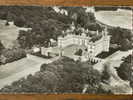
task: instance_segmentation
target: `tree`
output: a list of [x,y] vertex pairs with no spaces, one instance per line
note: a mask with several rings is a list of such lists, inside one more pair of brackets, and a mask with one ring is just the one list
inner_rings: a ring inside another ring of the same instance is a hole
[[5,48],[1,41],[0,42],[0,56],[1,54],[3,49]]
[[26,57],[26,54],[24,50],[19,48],[15,49],[17,48],[13,49],[4,49],[2,52],[2,54],[6,60],[5,63],[7,63],[18,60],[22,58]]
[[105,79],[105,81],[109,80],[111,76],[110,77],[110,72],[109,65],[105,64],[104,67],[104,69],[102,73],[102,80],[104,81]]
[[132,47],[132,46],[131,42],[127,39],[123,39],[121,42],[121,50],[125,51],[131,49]]
[[133,55],[130,55],[123,59],[124,62],[121,64],[119,68],[117,68],[117,72],[121,79],[130,81],[130,78],[131,80],[133,70],[132,69],[132,65],[133,61],[132,63]]
[[85,76],[84,74],[85,84],[87,84],[88,85],[86,93],[98,93],[98,89],[100,85],[101,79],[101,74],[96,70],[92,68],[89,68],[89,70],[87,70],[88,72]]
[[82,51],[83,53],[82,49],[78,49],[75,53],[75,55],[82,56]]
[[133,73],[130,78],[130,85],[132,89],[132,95],[133,93]]
[[89,23],[95,23],[95,18],[94,14],[90,12],[91,13],[86,13],[86,8],[80,7],[61,7],[61,9],[64,9],[68,11],[68,15],[74,22],[76,26],[81,25],[79,26],[84,27]]
[[132,89],[132,93],[133,91],[133,63],[132,58],[133,60],[133,54],[130,55],[123,59],[124,62],[121,64],[119,68],[117,68],[117,72],[120,78],[124,80],[126,80],[130,82],[130,85]]
[[17,17],[14,22],[15,25],[20,27],[24,27],[26,23],[26,20],[24,16],[22,15],[18,17]]
[[99,24],[95,23],[87,23],[85,26],[85,28],[93,31],[97,31],[97,29],[100,33],[102,30],[102,28]]
[[126,63],[122,63],[118,69],[117,68],[118,75],[119,75],[121,79],[125,80],[129,80],[131,76],[131,68],[130,64]]
[[19,32],[18,39],[17,37],[18,42],[20,45],[20,47],[25,49],[26,48],[31,48],[36,40],[34,39],[33,34],[31,30],[27,31],[24,31],[20,30]]

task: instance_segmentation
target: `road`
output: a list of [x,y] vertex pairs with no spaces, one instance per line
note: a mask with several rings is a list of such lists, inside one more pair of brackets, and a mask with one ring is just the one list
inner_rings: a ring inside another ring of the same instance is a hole
[[45,63],[47,63],[45,64],[51,63],[59,58],[59,57],[54,58],[50,59],[46,59],[34,56],[29,56],[31,57],[24,58],[20,60],[10,63],[6,64],[7,65],[0,66],[0,89],[5,86],[8,85],[9,85],[13,82],[18,80],[23,77],[25,77],[30,74],[34,74],[38,71],[40,70],[40,66]]
[[[118,51],[106,58],[101,62],[98,63],[93,66],[93,68],[99,70],[101,72],[103,70],[103,66],[105,63],[114,61],[119,60],[121,61],[122,57],[125,57],[132,53],[132,51],[130,50],[128,51],[123,52],[125,51]],[[115,64],[115,63],[114,62],[114,64]],[[117,67],[117,66],[116,65],[116,67]]]
[[119,76],[118,76],[116,71],[115,68],[115,67],[119,67],[122,62],[122,57],[126,57],[133,52],[130,50],[128,51],[123,52],[125,51],[118,51],[113,54],[112,55],[108,57],[104,60],[101,62],[100,62],[93,66],[93,68],[99,70],[101,72],[102,72],[104,64],[108,64],[109,65],[110,73],[111,76],[109,85],[112,87],[114,93],[117,94],[128,94],[132,93],[132,91],[129,85],[129,82],[121,80]]

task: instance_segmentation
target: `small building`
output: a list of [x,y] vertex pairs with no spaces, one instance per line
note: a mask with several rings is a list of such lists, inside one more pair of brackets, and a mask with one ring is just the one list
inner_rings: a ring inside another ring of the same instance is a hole
[[40,52],[40,48],[36,47],[33,47],[32,49],[34,53]]
[[47,47],[41,47],[41,53],[42,55],[54,57],[60,54],[60,51],[58,47],[51,47],[45,48]]
[[9,21],[8,23],[11,27],[12,25],[13,27],[14,23],[13,21]]

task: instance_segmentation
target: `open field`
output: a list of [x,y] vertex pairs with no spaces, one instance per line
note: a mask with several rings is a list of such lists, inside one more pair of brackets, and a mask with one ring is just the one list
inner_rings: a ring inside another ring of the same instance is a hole
[[29,67],[33,67],[37,65],[39,63],[34,61],[33,60],[25,58],[22,59],[17,61],[11,62],[13,63],[8,63],[4,65],[1,65],[0,68],[0,79],[2,79],[6,77],[10,76],[15,73],[29,68]]
[[34,61],[30,59],[24,58],[22,59],[11,63],[5,64],[7,65],[0,66],[0,88],[1,88],[6,85],[8,85],[15,81],[17,81],[17,80],[30,74],[32,74],[40,70],[40,66],[42,63],[35,61]]
[[95,13],[96,19],[101,22],[108,25],[112,26],[116,26],[117,27],[118,26],[122,28],[131,29],[132,29],[132,11],[128,10],[119,10],[117,11],[99,11]]
[[51,63],[56,60],[58,59],[58,57],[50,59],[46,59],[39,57],[31,55],[30,55],[25,58],[21,59],[17,61],[11,62],[13,63],[8,63],[4,65],[1,65],[0,68],[0,88],[4,87],[5,85],[9,85],[13,82],[18,80],[23,77],[25,77],[30,74],[33,74],[40,70],[40,66],[45,63],[48,64],[46,63]]
[[17,38],[20,30],[25,30],[28,28],[21,28],[14,25],[5,26],[6,21],[4,20],[0,20],[0,39],[6,48],[9,48],[13,46],[14,42]]

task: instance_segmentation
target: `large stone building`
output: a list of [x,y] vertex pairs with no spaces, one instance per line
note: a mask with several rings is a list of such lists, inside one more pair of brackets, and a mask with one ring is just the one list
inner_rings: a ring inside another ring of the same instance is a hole
[[[88,36],[85,34],[85,30],[82,30],[81,34],[76,35],[76,34],[72,34],[72,32],[75,29],[72,27],[72,29],[69,34],[69,33],[65,36],[64,37],[58,37],[58,47],[62,49],[68,46],[67,46],[75,44],[74,45],[81,45],[85,47],[84,51],[86,51],[85,56],[87,56],[87,57],[94,57],[100,53],[102,52],[108,52],[109,51],[109,45],[110,45],[110,36],[108,35],[108,33],[107,33],[107,28],[104,29],[101,33],[98,32],[98,31],[89,31],[93,33],[97,34],[96,37],[99,37],[100,37],[94,40],[92,37]],[[101,36],[99,37],[99,34],[101,34]],[[86,55],[87,52],[87,55]],[[88,31],[88,30],[87,30]]]

